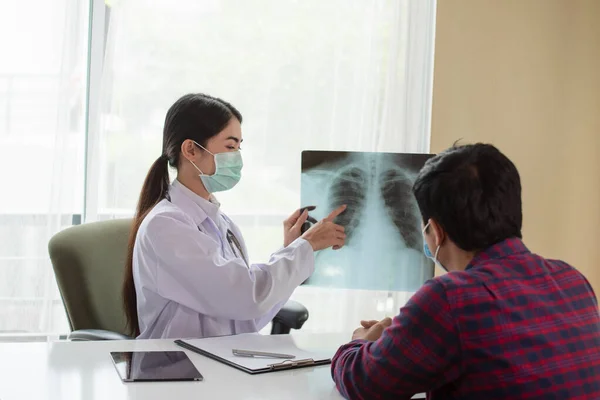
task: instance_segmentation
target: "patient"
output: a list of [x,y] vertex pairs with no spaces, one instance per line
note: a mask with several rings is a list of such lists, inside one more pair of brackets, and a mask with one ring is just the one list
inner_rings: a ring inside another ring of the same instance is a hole
[[529,251],[521,239],[522,215],[520,177],[514,164],[493,146],[484,143],[451,148],[428,161],[417,177],[413,190],[422,215],[425,253],[449,273],[426,282],[393,320],[366,321],[354,332],[353,341],[339,349],[333,360],[332,375],[338,389],[347,399],[391,398],[408,399],[416,393],[428,392],[428,399],[600,399],[600,319],[597,300],[590,285],[584,276],[565,262],[546,259]]

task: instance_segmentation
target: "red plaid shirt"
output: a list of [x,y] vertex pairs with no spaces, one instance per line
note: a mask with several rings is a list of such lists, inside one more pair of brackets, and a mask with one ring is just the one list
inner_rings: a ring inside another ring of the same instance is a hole
[[597,300],[589,283],[577,270],[561,261],[547,260],[529,252],[520,239],[508,239],[477,255],[465,271],[451,273],[429,280],[411,299],[377,342],[354,341],[340,348],[333,359],[332,374],[340,393],[348,399],[408,399],[416,393],[427,392],[429,399],[483,399],[600,400],[600,318]]

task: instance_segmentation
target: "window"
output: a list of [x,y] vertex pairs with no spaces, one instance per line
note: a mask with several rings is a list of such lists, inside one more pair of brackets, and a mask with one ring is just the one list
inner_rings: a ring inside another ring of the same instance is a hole
[[39,0],[8,0],[0,4],[0,43],[4,56],[0,65],[0,168],[3,172],[3,191],[0,197],[0,334],[19,332],[66,332],[68,327],[47,254],[48,238],[55,232],[72,224],[83,211],[83,174],[87,31],[87,2],[76,0],[59,0],[50,2]]
[[[0,167],[6,172],[5,193],[0,202],[0,332],[63,332],[68,328],[47,255],[47,243],[52,234],[74,223],[132,215],[146,171],[161,152],[162,126],[167,108],[184,93],[200,91],[221,97],[235,105],[244,115],[244,180],[232,191],[218,195],[225,210],[241,227],[254,262],[266,259],[282,242],[281,222],[300,204],[300,153],[304,149],[417,152],[428,152],[435,0],[414,1],[352,0],[245,0],[181,0],[176,3],[145,0],[60,0],[53,2],[37,0],[9,0],[0,4],[0,42],[10,56],[0,64]],[[300,288],[294,296],[312,311],[307,330],[349,329],[361,318],[394,313],[410,294],[367,293]],[[318,307],[324,301],[331,307]]]
[[[244,177],[232,191],[217,194],[224,210],[241,228],[254,262],[265,260],[282,244],[282,221],[300,205],[300,155],[304,149],[417,152],[428,152],[434,9],[434,1],[320,0],[178,1],[176,8],[171,3],[146,0],[129,0],[115,3],[111,9],[102,82],[100,119],[95,150],[100,167],[97,177],[96,210],[87,210],[89,215],[131,215],[148,168],[161,153],[163,121],[168,107],[184,93],[198,91],[221,97],[236,106],[244,115],[243,136]],[[309,288],[300,287],[293,296],[309,308],[311,316],[304,330],[350,329],[362,318],[395,314],[411,293],[380,293]]]

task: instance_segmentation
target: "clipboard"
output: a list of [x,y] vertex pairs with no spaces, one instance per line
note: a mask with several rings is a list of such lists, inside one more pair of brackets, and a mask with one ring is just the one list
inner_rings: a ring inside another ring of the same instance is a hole
[[[175,340],[175,344],[181,347],[252,375],[262,374],[272,372],[318,366],[329,365],[334,351],[311,351],[300,348],[296,345],[292,336],[288,335],[263,335],[252,333],[231,336],[186,340]],[[283,360],[260,358],[251,358],[235,356],[231,353],[233,348],[245,348],[263,351],[274,351],[296,355],[295,359]]]

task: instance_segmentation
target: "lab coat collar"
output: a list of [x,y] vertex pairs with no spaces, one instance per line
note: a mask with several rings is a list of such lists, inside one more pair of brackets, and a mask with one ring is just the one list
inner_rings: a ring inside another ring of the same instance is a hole
[[186,213],[191,216],[195,223],[200,226],[208,216],[214,221],[218,221],[218,219],[220,204],[212,194],[209,201],[199,196],[179,182],[178,180],[174,180],[169,191],[171,202],[179,207]]

